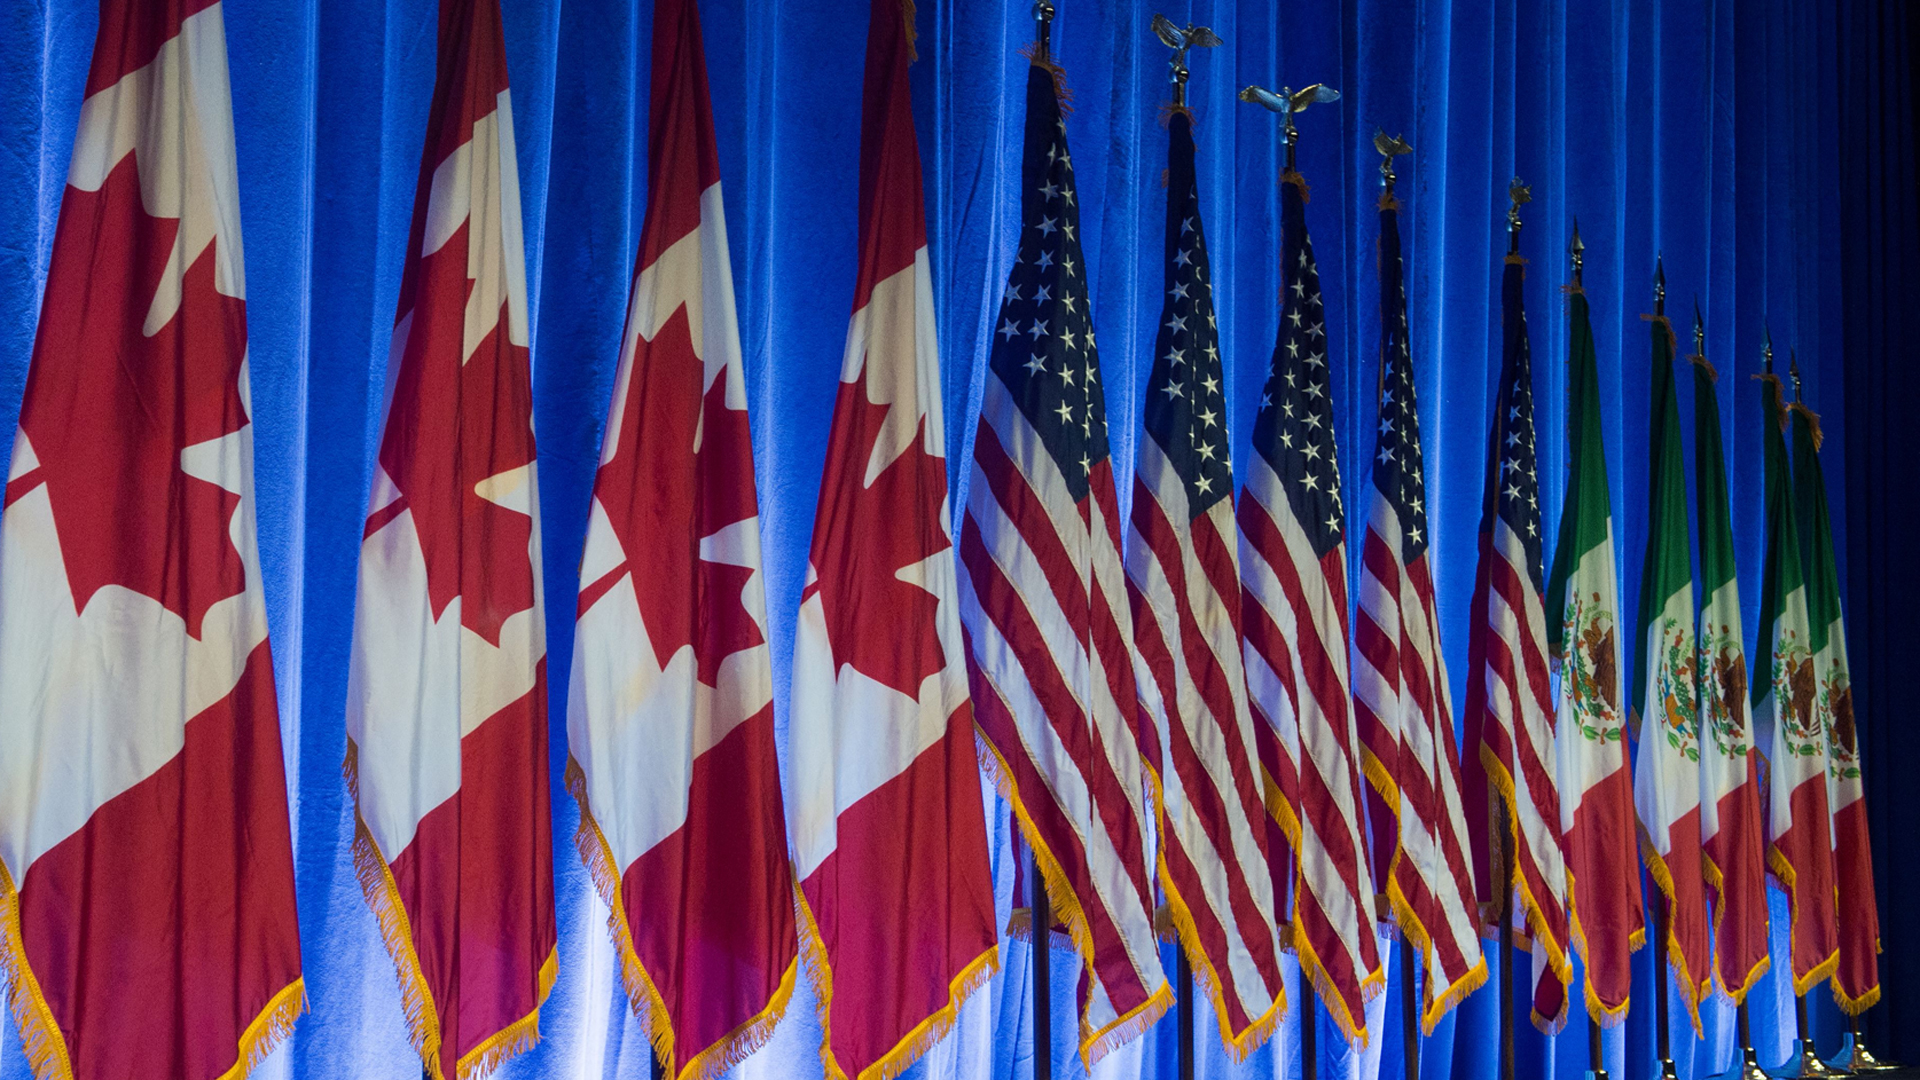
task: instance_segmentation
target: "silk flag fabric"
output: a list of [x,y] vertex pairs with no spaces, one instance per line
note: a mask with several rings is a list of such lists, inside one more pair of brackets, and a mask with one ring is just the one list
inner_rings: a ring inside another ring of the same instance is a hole
[[1815,668],[1815,702],[1826,731],[1839,956],[1832,980],[1833,996],[1844,1012],[1855,1016],[1872,1006],[1880,996],[1878,961],[1880,938],[1861,761],[1831,525],[1819,454],[1822,439],[1817,416],[1797,400],[1792,410],[1796,531],[1803,538],[1802,557],[1808,601],[1809,647]]
[[210,1080],[247,1073],[289,1032],[304,1003],[284,767],[256,539],[245,295],[223,8],[216,2],[107,0],[100,20],[60,210],[0,523],[0,979],[32,1073],[43,1080],[114,1080],[131,1076]]
[[1696,675],[1699,720],[1702,868],[1712,899],[1713,978],[1720,992],[1739,1004],[1770,964],[1764,818],[1761,811],[1761,753],[1749,721],[1748,672],[1734,551],[1716,384],[1718,374],[1703,353],[1690,357],[1694,376],[1695,412],[1694,432],[1695,492],[1702,605],[1699,614]]
[[348,774],[357,800],[356,870],[399,974],[409,1032],[430,1077],[480,1076],[538,1039],[538,1011],[557,974],[547,749],[547,689],[526,298],[516,151],[498,0],[441,0],[437,72],[393,337],[386,417],[364,526],[348,698]]
[[1700,772],[1694,600],[1687,518],[1686,484],[1674,374],[1675,350],[1672,326],[1662,314],[1651,319],[1652,390],[1647,507],[1648,534],[1641,579],[1632,701],[1638,714],[1638,746],[1633,777],[1643,859],[1662,895],[1653,901],[1669,905],[1668,938],[1657,946],[1674,974],[1691,1025],[1701,1033],[1699,1003],[1711,984],[1710,930],[1701,865]]
[[1789,899],[1789,937],[1794,993],[1801,996],[1827,978],[1839,963],[1827,777],[1827,739],[1817,700],[1819,690],[1793,501],[1792,480],[1784,435],[1788,419],[1780,378],[1772,373],[1770,352],[1767,372],[1756,377],[1761,383],[1767,535],[1755,669],[1753,715],[1768,755],[1768,868]]
[[[1469,676],[1464,743],[1472,752],[1465,790],[1476,867],[1485,868],[1483,899],[1498,905],[1503,890],[1513,899],[1515,920],[1496,931],[1517,934],[1523,920],[1528,930],[1533,962],[1532,1021],[1549,1035],[1564,1027],[1571,974],[1566,868],[1562,848],[1542,581],[1544,541],[1541,522],[1529,335],[1523,301],[1524,259],[1512,253],[1504,264],[1502,305],[1503,357],[1488,448],[1475,589],[1470,609]],[[1501,860],[1502,831],[1511,851],[1511,863]]]
[[1598,365],[1585,294],[1576,285],[1571,295],[1570,389],[1568,435],[1572,458],[1547,601],[1550,651],[1559,676],[1555,740],[1562,840],[1566,858],[1573,939],[1585,963],[1585,999],[1591,1019],[1605,1027],[1625,1020],[1631,986],[1629,954],[1645,940],[1622,690],[1623,642],[1599,399]]
[[1253,456],[1239,510],[1250,698],[1295,771],[1288,820],[1295,857],[1290,942],[1334,1021],[1355,1048],[1368,1043],[1365,1003],[1385,987],[1375,920],[1376,892],[1367,855],[1360,750],[1349,690],[1346,519],[1329,387],[1331,355],[1318,273],[1305,220],[1306,182],[1291,169],[1282,175],[1281,317],[1279,335],[1254,424]]
[[1064,926],[1084,966],[1079,992],[1079,1048],[1089,1066],[1150,1027],[1174,999],[1161,965],[1154,920],[1152,827],[1158,811],[1139,743],[1142,717],[1132,664],[1132,629],[1120,549],[1118,500],[1079,229],[1079,202],[1057,88],[1058,69],[1042,56],[1029,66],[1021,182],[1021,233],[993,333],[960,548],[962,597],[975,716],[989,750],[986,762],[1034,854],[1055,918]]
[[1181,108],[1169,117],[1165,293],[1144,406],[1126,554],[1141,687],[1153,736],[1142,751],[1157,764],[1164,809],[1159,873],[1172,920],[1198,983],[1214,1008],[1223,1045],[1236,1061],[1266,1042],[1286,1008],[1265,799],[1241,650],[1241,606],[1224,376],[1195,165],[1191,114]]
[[910,102],[911,29],[901,0],[873,0],[870,13],[861,148],[858,280],[796,640],[794,710],[790,725],[794,872],[799,881],[802,945],[824,1025],[822,1060],[829,1077],[894,1077],[952,1029],[961,1002],[995,972],[998,957],[994,897],[948,517],[943,404],[918,150]]
[[655,5],[648,138],[648,200],[585,542],[570,691],[568,784],[582,808],[577,845],[607,906],[624,989],[669,1077],[696,1080],[717,1075],[766,1042],[791,996],[797,969],[795,914],[776,750],[756,490],[714,131],[698,11],[694,0],[661,0]]
[[1419,954],[1424,974],[1421,1025],[1429,1035],[1444,1014],[1487,980],[1487,966],[1482,950],[1448,674],[1439,639],[1426,506],[1425,461],[1408,330],[1398,202],[1389,192],[1381,201],[1380,274],[1383,370],[1354,635],[1354,698],[1364,746],[1369,728],[1377,733],[1369,752],[1391,784],[1379,795],[1393,804],[1392,833],[1374,838],[1391,855],[1383,880],[1398,928]]

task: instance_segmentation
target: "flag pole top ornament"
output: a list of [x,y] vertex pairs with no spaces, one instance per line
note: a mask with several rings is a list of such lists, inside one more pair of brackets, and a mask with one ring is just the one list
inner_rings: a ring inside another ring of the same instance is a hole
[[1800,372],[1794,350],[1790,346],[1789,353],[1789,378],[1792,385],[1795,405],[1800,404],[1802,400],[1802,384]]
[[1773,348],[1771,343],[1770,328],[1763,325],[1763,346],[1764,374],[1773,374]]
[[1697,295],[1694,299],[1694,316],[1693,333],[1695,346],[1694,351],[1697,356],[1704,358],[1704,326]]
[[1036,0],[1031,9],[1032,15],[1037,25],[1035,59],[1043,63],[1051,60],[1050,37],[1051,22],[1055,14],[1055,6],[1048,0]]
[[1666,296],[1666,283],[1663,264],[1663,256],[1656,254],[1656,268],[1654,278],[1654,313],[1656,317],[1664,317],[1665,313],[1664,308]]
[[1577,216],[1573,221],[1572,236],[1569,247],[1569,251],[1571,262],[1572,284],[1574,289],[1581,289],[1583,282],[1583,272],[1584,244],[1581,239],[1579,231]]
[[1162,43],[1175,51],[1170,59],[1170,80],[1172,87],[1171,108],[1181,111],[1187,107],[1186,88],[1190,73],[1186,60],[1188,50],[1195,47],[1210,48],[1223,45],[1222,39],[1209,28],[1190,23],[1184,28],[1177,27],[1163,14],[1155,13],[1149,27]]
[[1516,175],[1510,182],[1508,193],[1510,204],[1507,216],[1509,247],[1508,256],[1517,256],[1519,252],[1519,242],[1522,225],[1519,210],[1520,206],[1531,201],[1530,186]]
[[1403,136],[1387,136],[1384,130],[1376,127],[1373,141],[1374,149],[1383,157],[1379,167],[1385,196],[1392,196],[1397,177],[1393,169],[1393,157],[1411,152],[1412,148],[1405,140]]
[[1319,102],[1330,102],[1340,99],[1339,91],[1321,84],[1312,84],[1297,92],[1285,86],[1278,94],[1256,85],[1248,85],[1238,94],[1240,101],[1257,104],[1282,116],[1286,147],[1285,172],[1295,172],[1295,155],[1299,132],[1293,121],[1293,114],[1303,111],[1311,104]]

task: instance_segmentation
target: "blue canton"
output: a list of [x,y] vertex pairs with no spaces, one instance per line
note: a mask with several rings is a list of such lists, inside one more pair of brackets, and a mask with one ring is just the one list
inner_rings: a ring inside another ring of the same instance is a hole
[[1231,494],[1232,473],[1225,420],[1224,380],[1198,196],[1190,121],[1184,113],[1175,113],[1170,122],[1165,280],[1167,285],[1144,406],[1144,427],[1184,482],[1191,516],[1197,517]]
[[1503,282],[1503,317],[1504,337],[1501,382],[1496,398],[1496,441],[1488,475],[1488,504],[1483,510],[1483,532],[1492,525],[1491,515],[1497,515],[1525,545],[1531,579],[1537,590],[1543,581],[1543,540],[1539,505],[1530,350],[1523,295],[1524,269],[1522,263],[1511,261],[1506,265]]
[[1397,210],[1391,206],[1381,210],[1381,253],[1382,353],[1384,366],[1379,404],[1379,424],[1372,466],[1373,484],[1394,508],[1401,527],[1402,565],[1410,565],[1423,556],[1428,546],[1421,434],[1410,352],[1402,253]]
[[1019,246],[996,323],[989,365],[1052,457],[1075,502],[1087,497],[1090,472],[1109,457],[1104,396],[1089,307],[1085,269],[1078,235],[1079,217],[1064,123],[1050,72],[1036,66],[1029,68],[1023,164],[1022,228]]
[[1252,444],[1279,476],[1293,514],[1308,538],[1317,557],[1323,557],[1344,540],[1344,514],[1327,353],[1328,343],[1318,274],[1304,220],[1303,183],[1291,173],[1282,184],[1282,305],[1279,338],[1256,418]]

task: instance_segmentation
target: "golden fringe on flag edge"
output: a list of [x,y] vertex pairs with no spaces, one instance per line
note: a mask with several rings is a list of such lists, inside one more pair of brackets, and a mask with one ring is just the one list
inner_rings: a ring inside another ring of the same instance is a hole
[[1712,938],[1716,961],[1713,965],[1712,981],[1719,991],[1736,1005],[1741,1004],[1758,979],[1770,969],[1770,955],[1763,956],[1737,988],[1729,988],[1722,977],[1717,958],[1719,954],[1720,931],[1725,910],[1724,873],[1702,847],[1702,868],[1705,881],[1720,897],[1720,902],[1712,905]]
[[[70,1052],[27,960],[20,922],[18,894],[8,868],[0,862],[0,981],[5,981],[7,1004],[22,1042],[29,1071],[39,1080],[73,1080]],[[307,1009],[303,978],[298,978],[275,994],[242,1033],[236,1045],[236,1063],[219,1080],[241,1080],[261,1064],[292,1031],[297,1020]]]
[[[969,963],[948,982],[948,1003],[919,1023],[880,1058],[858,1074],[857,1080],[894,1080],[948,1035],[957,1020],[959,1009],[974,992],[986,984],[999,969],[998,941]],[[799,924],[800,956],[815,991],[817,1018],[821,1028],[820,1058],[826,1076],[838,1080],[850,1080],[831,1049],[832,967],[816,921],[798,881],[793,882],[793,893]]]
[[[1430,1035],[1445,1014],[1486,983],[1489,974],[1485,954],[1483,949],[1475,963],[1470,969],[1438,995],[1433,992],[1435,972],[1429,972],[1424,984],[1423,996],[1425,1000],[1421,1021],[1422,1035]],[[1387,894],[1403,939],[1417,951],[1423,968],[1427,966],[1425,960],[1431,950],[1431,935],[1417,915],[1397,880],[1397,872],[1404,858],[1404,849],[1397,849],[1387,871]]]
[[[1568,906],[1571,935],[1583,960],[1588,960],[1582,981],[1583,996],[1590,1018],[1603,1029],[1616,1027],[1625,1022],[1630,1005],[1631,994],[1616,1007],[1609,1008],[1598,997],[1593,988],[1590,963],[1591,948],[1579,916],[1579,910],[1575,899],[1575,876],[1570,867],[1567,872],[1569,900]],[[1644,924],[1629,936],[1628,947],[1629,955],[1646,945],[1647,932]]]
[[[1225,997],[1225,987],[1214,966],[1201,945],[1190,909],[1175,887],[1163,853],[1157,858],[1159,880],[1167,896],[1167,912],[1178,943],[1189,960],[1194,980],[1213,1005],[1222,1042],[1230,1060],[1236,1064],[1242,1062],[1271,1037],[1287,1008],[1284,979],[1276,989],[1273,1003],[1265,1014],[1252,1022],[1237,1039],[1232,1035]],[[1277,930],[1274,945],[1279,946]]]
[[[1697,1038],[1705,1039],[1698,1008],[1707,993],[1712,977],[1703,982],[1695,979],[1679,946],[1674,921],[1670,913],[1668,921],[1668,934],[1663,946],[1667,961],[1674,972],[1682,1001],[1686,1005],[1688,1016]],[[1636,828],[1642,860],[1669,906],[1669,912],[1676,905],[1675,884],[1664,857],[1657,851],[1644,824],[1636,821]]]
[[[1571,963],[1563,944],[1555,940],[1548,930],[1540,904],[1516,867],[1507,867],[1511,890],[1519,893],[1531,939],[1544,945],[1552,972],[1564,987],[1570,987],[1572,980]],[[1520,848],[1519,825],[1515,806],[1516,798],[1512,779],[1494,752],[1483,742],[1479,749],[1482,766],[1500,794],[1516,858]],[[1566,1024],[1568,1011],[1563,1001],[1562,1013],[1555,1017],[1546,1017],[1534,1011],[1532,1018],[1537,1028],[1550,1035],[1557,1034]],[[1511,932],[1511,926],[1500,929]]]
[[[1799,921],[1800,912],[1795,890],[1796,872],[1785,856],[1773,843],[1769,842],[1766,849],[1767,864],[1788,898],[1790,914],[1788,926],[1789,964],[1791,969],[1792,937]],[[1839,958],[1837,947],[1834,952],[1823,959],[1804,977],[1795,977],[1793,981],[1795,996],[1804,995],[1837,970]]]
[[[1330,974],[1314,950],[1301,918],[1300,904],[1296,901],[1294,915],[1291,921],[1294,949],[1300,965],[1303,978],[1310,978],[1329,1015],[1333,1018],[1352,1048],[1356,1050],[1366,1050],[1370,1040],[1363,1013],[1362,1022],[1356,1023]],[[1382,965],[1363,978],[1360,988],[1362,1003],[1369,1002],[1385,990],[1386,974]]]
[[[619,889],[619,876],[610,850],[591,810],[584,773],[576,760],[569,756],[564,783],[580,808],[581,818],[575,837],[576,847],[600,896],[610,911],[608,926],[619,956],[621,982],[635,1016],[640,1020],[656,1056],[668,1074],[672,1076],[677,1042],[671,1019],[655,983],[637,953]],[[675,1080],[711,1080],[747,1058],[767,1043],[790,1002],[798,967],[798,957],[788,965],[767,1007],[692,1058]]]
[[[1019,796],[1018,787],[998,751],[977,727],[975,731],[982,769],[1011,808],[1037,863],[1054,915],[1062,921],[1091,977],[1092,940],[1085,913],[1052,852],[1039,839],[1039,833]],[[1144,1002],[1101,1030],[1089,1031],[1083,1018],[1080,1025],[1080,1055],[1088,1068],[1115,1049],[1145,1032],[1172,1006],[1174,998],[1171,983],[1163,978],[1159,989]]]

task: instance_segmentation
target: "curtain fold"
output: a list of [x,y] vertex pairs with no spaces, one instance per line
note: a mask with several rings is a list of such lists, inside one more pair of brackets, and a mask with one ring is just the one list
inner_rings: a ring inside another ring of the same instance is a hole
[[[1300,161],[1323,279],[1345,477],[1364,482],[1378,366],[1374,127],[1405,134],[1416,152],[1397,162],[1443,646],[1461,699],[1484,448],[1498,363],[1497,306],[1507,182],[1517,174],[1534,185],[1525,234],[1547,528],[1553,532],[1565,483],[1566,244],[1579,216],[1600,361],[1603,419],[1626,597],[1638,595],[1649,381],[1646,329],[1655,254],[1663,254],[1677,323],[1697,292],[1719,383],[1747,626],[1756,626],[1762,537],[1760,442],[1754,400],[1762,327],[1799,353],[1808,401],[1841,436],[1824,452],[1855,649],[1882,889],[1910,880],[1888,838],[1920,816],[1887,782],[1920,752],[1892,688],[1917,644],[1899,616],[1920,587],[1906,554],[1914,518],[1905,467],[1920,433],[1908,419],[1916,223],[1910,19],[1898,4],[1816,5],[1767,0],[1058,0],[1054,48],[1066,71],[1087,259],[1117,462],[1129,469],[1158,308],[1166,55],[1146,28],[1154,11],[1213,26],[1226,45],[1191,56],[1200,191],[1211,241],[1236,459],[1242,462],[1277,325],[1280,144],[1274,116],[1233,99],[1243,85],[1330,83],[1346,96],[1301,115]],[[310,1013],[261,1076],[414,1078],[389,961],[351,870],[352,812],[340,773],[354,574],[433,67],[437,0],[226,0],[246,253],[260,542],[288,753]],[[831,0],[704,0],[703,13],[758,470],[779,726],[784,738],[794,625],[853,284],[863,13]],[[644,202],[650,0],[503,0],[525,213],[551,670],[567,670],[580,551]],[[1026,0],[920,0],[914,86],[947,407],[951,506],[961,507],[989,337],[1017,230],[1022,47],[1033,35]],[[0,10],[0,430],[16,415],[95,26],[89,0],[49,0]],[[564,788],[566,680],[551,685],[560,971],[537,1049],[510,1063],[502,1077],[646,1077],[649,1049],[618,995],[603,911],[572,848],[578,812]],[[1028,1075],[1028,949],[1019,943],[916,1076],[1009,1078]],[[1488,1075],[1496,1055],[1496,990],[1477,992],[1424,1043],[1424,1078]],[[1391,984],[1369,1021],[1385,1036],[1357,1055],[1321,1022],[1322,1075],[1400,1076],[1398,949]],[[754,1078],[817,1077],[818,1026],[803,988],[771,1045],[739,1070]],[[1654,952],[1640,952],[1630,1021],[1607,1036],[1611,1068],[1639,1076],[1652,1066]],[[1674,1054],[1688,1079],[1724,1069],[1732,1047],[1732,1009],[1708,1003],[1703,1042],[1675,1015]],[[1204,1077],[1295,1075],[1300,1045],[1297,1012],[1267,1048],[1232,1068],[1201,1023]],[[1573,1077],[1586,1066],[1583,1019],[1552,1041],[1517,1023],[1522,1075]],[[1784,1057],[1793,1017],[1785,981],[1770,976],[1753,994],[1754,1035],[1764,1061]],[[1920,984],[1920,939],[1887,918],[1888,1018],[1913,1014],[1901,991]],[[1169,1075],[1174,1064],[1171,1022],[1097,1069],[1102,1077]],[[1056,959],[1056,1076],[1078,1076],[1067,1019],[1075,968]],[[1012,858],[1004,806],[988,802],[1004,916]],[[0,1034],[0,1080],[26,1077],[16,1033]],[[1833,1049],[1841,1025],[1823,989],[1814,996],[1823,1049]],[[1892,1049],[1920,1057],[1920,1035]]]

